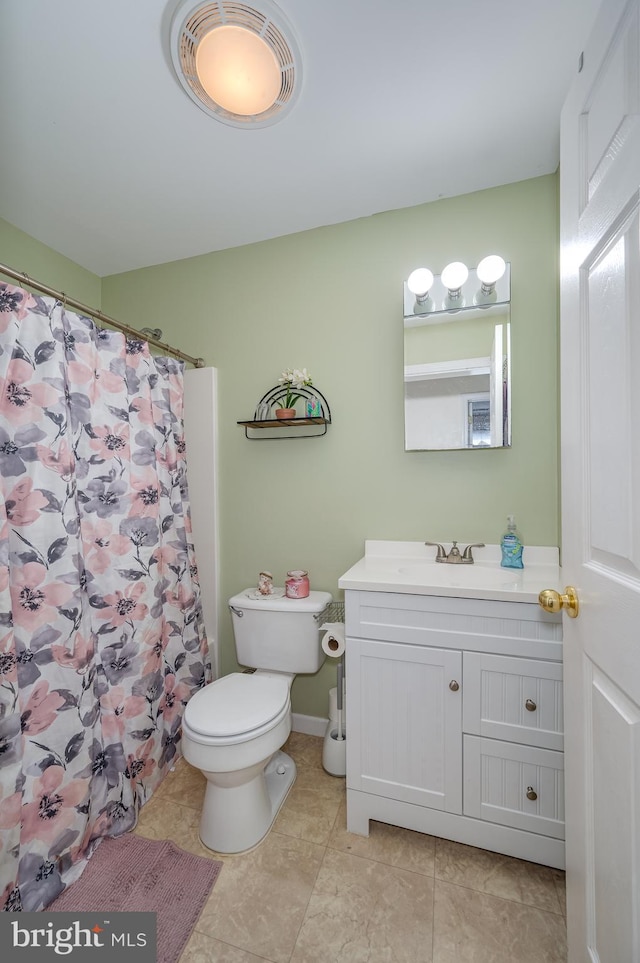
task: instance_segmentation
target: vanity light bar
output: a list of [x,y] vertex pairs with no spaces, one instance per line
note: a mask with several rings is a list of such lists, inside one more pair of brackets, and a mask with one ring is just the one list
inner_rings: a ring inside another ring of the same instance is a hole
[[510,266],[500,255],[489,255],[481,260],[475,270],[469,270],[463,262],[453,261],[444,268],[441,275],[435,275],[427,268],[419,268],[413,271],[405,283],[404,318],[432,313],[451,312],[472,308],[485,308],[510,301]]

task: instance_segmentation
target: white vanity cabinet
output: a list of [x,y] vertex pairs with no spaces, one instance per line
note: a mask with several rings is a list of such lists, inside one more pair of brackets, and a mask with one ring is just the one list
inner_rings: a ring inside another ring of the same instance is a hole
[[389,592],[345,591],[346,677],[349,723],[347,747],[347,827],[353,832],[368,836],[370,818],[560,868],[564,867],[564,813],[562,701],[562,624],[559,616],[546,614],[536,603]]

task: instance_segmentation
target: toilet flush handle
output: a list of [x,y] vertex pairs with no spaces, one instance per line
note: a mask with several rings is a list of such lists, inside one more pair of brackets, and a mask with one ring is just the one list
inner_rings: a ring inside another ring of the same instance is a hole
[[232,612],[240,618],[242,618],[244,614],[244,611],[235,607],[231,605],[229,607]]

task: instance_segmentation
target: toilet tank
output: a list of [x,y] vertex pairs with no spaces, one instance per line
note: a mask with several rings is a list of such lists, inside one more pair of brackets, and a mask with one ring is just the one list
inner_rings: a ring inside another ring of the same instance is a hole
[[321,647],[321,613],[332,600],[331,593],[312,590],[307,598],[299,599],[269,596],[256,598],[256,588],[246,590],[229,599],[238,662],[243,666],[292,673],[315,673],[321,666],[325,657]]

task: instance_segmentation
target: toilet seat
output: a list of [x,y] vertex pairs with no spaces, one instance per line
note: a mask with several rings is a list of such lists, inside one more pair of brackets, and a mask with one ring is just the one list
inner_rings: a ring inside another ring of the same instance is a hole
[[275,727],[290,712],[289,684],[286,678],[258,674],[232,673],[217,680],[195,693],[187,704],[183,719],[183,724],[192,740],[201,744],[215,746],[233,745],[253,739]]

